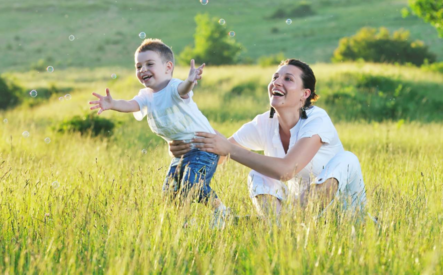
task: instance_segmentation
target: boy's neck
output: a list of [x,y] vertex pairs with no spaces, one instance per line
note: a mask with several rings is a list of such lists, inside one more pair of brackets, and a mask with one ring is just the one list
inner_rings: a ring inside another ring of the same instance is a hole
[[167,79],[166,79],[160,83],[155,87],[147,87],[149,88],[155,93],[160,91],[164,89],[169,83],[171,81],[172,77],[171,77]]

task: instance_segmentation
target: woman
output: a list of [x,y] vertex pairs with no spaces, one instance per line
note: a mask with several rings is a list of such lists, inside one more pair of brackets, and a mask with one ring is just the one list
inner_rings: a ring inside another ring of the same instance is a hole
[[[270,100],[271,110],[258,116],[252,121],[245,124],[228,140],[221,135],[206,133],[197,133],[198,138],[193,139],[199,149],[223,156],[230,155],[230,158],[254,170],[249,173],[248,184],[251,198],[259,213],[266,215],[273,211],[280,213],[283,201],[288,200],[299,199],[302,205],[306,205],[308,196],[323,208],[327,207],[333,200],[338,199],[342,202],[344,207],[360,211],[366,201],[365,189],[359,162],[354,154],[344,151],[336,130],[326,112],[322,109],[312,105],[318,97],[315,91],[316,80],[313,71],[307,64],[295,59],[289,59],[282,62],[274,74],[268,87],[268,93]],[[172,142],[169,149],[173,155],[178,156],[189,150],[192,145],[179,142]],[[261,155],[248,150],[263,150],[265,155]]]

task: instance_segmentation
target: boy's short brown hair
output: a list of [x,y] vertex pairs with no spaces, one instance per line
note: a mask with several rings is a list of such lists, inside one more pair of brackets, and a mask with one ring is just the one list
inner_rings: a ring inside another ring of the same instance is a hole
[[171,61],[174,65],[174,56],[173,52],[169,46],[168,46],[159,39],[153,39],[149,38],[144,40],[140,46],[136,50],[135,54],[142,52],[149,51],[153,51],[157,52],[160,56],[163,62],[166,62]]

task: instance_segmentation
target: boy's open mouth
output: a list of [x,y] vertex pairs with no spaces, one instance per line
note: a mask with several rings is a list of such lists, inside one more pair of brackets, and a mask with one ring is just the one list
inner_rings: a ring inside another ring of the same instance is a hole
[[145,80],[152,78],[152,75],[148,76],[143,76],[142,79]]
[[279,96],[280,97],[286,95],[284,93],[278,90],[273,90],[272,93],[273,96]]

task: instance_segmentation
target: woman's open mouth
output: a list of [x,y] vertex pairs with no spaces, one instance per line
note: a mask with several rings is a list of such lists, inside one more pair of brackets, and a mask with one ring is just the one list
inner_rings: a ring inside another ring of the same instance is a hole
[[282,92],[278,90],[273,90],[272,93],[273,96],[277,96],[282,97],[280,96],[284,96],[286,95]]

